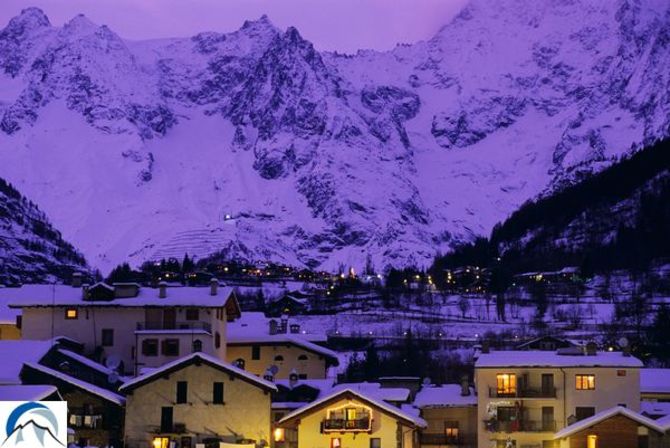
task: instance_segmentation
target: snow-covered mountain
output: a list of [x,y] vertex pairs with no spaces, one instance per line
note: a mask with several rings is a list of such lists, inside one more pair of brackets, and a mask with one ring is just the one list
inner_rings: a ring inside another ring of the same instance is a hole
[[28,282],[42,282],[56,280],[69,280],[73,271],[89,272],[89,270],[83,257],[70,244],[63,240],[60,233],[52,227],[47,218],[33,203],[24,197],[0,177],[0,284]]
[[369,253],[376,266],[423,264],[458,241],[489,232],[494,225],[527,200],[604,167],[624,152],[668,133],[670,118],[670,10],[666,0],[474,0],[432,39],[386,52],[362,51],[353,56],[319,52],[293,28],[279,30],[265,16],[232,33],[202,33],[192,38],[131,42],[79,15],[62,27],[54,27],[40,10],[31,7],[10,21],[0,38],[0,173],[37,201],[57,226],[102,270],[128,259],[135,262],[171,254],[203,256],[222,249],[228,254],[333,269],[340,264],[362,266]]

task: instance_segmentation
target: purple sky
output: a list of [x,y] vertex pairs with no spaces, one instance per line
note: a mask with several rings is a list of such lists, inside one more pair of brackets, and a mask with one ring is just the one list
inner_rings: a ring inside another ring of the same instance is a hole
[[390,49],[397,43],[413,42],[431,37],[435,32],[458,12],[468,0],[0,0],[0,27],[4,27],[8,20],[27,6],[36,6],[43,9],[53,24],[58,26],[79,13],[83,13],[96,23],[106,24],[124,38],[134,39],[165,37],[190,36],[201,31],[231,31],[239,28],[245,19],[255,19],[266,13],[274,24],[282,28],[292,25],[297,27],[303,36],[313,42],[318,49],[352,52],[359,48]]

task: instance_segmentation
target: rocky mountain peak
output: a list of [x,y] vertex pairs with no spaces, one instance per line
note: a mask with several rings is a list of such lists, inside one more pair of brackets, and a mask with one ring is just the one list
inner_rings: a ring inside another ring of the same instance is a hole
[[49,19],[41,9],[36,7],[30,7],[22,10],[19,15],[11,19],[8,25],[5,29],[5,31],[11,29],[15,31],[25,32],[39,28],[51,26]]

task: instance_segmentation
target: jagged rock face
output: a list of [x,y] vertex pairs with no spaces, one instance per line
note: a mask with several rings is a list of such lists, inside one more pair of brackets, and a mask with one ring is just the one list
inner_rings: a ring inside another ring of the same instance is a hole
[[0,284],[11,284],[29,282],[40,282],[69,279],[72,271],[89,271],[84,258],[70,244],[63,240],[60,233],[52,227],[46,217],[38,208],[2,179],[0,179]]
[[[293,28],[278,30],[265,16],[232,33],[202,33],[190,38],[130,43],[81,16],[56,29],[38,9],[27,9],[0,32],[0,64],[7,89],[0,89],[0,163],[0,172],[35,197],[59,226],[103,270],[127,258],[140,262],[155,255],[181,251],[200,256],[223,249],[241,255],[332,269],[341,264],[362,266],[369,253],[378,269],[390,265],[423,264],[458,241],[486,233],[525,200],[584,177],[632,148],[668,133],[670,109],[670,11],[663,0],[570,1],[544,0],[474,0],[431,40],[382,53],[363,51],[351,57],[319,52]],[[216,233],[209,244],[204,231]],[[235,218],[222,223],[222,214]]]

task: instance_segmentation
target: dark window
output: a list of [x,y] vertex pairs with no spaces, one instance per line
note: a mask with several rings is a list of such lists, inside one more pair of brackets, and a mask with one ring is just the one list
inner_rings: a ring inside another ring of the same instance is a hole
[[179,356],[179,339],[167,339],[162,342],[162,354],[165,356]]
[[298,356],[298,360],[301,361],[307,361],[308,359],[307,355],[303,354],[302,354]]
[[177,385],[176,392],[176,403],[178,404],[182,404],[187,403],[187,397],[188,383],[185,381],[178,381],[176,387]]
[[202,341],[200,340],[197,340],[193,341],[193,351],[196,352],[201,352],[202,350]]
[[215,335],[215,348],[220,348],[221,344],[221,337],[219,332],[216,332]]
[[307,379],[307,374],[299,374],[298,377],[298,379],[303,380]]
[[370,448],[381,448],[381,439],[379,438],[370,438]]
[[195,321],[199,320],[199,309],[195,308],[190,308],[186,310],[186,320],[191,321]]
[[161,423],[160,428],[162,433],[168,433],[172,432],[173,428],[173,407],[161,407]]
[[213,385],[213,400],[212,400],[214,404],[224,404],[224,383],[222,382],[214,382]]
[[102,329],[102,333],[101,342],[102,346],[108,347],[114,345],[114,330],[112,329]]
[[261,347],[258,345],[253,345],[252,348],[252,360],[259,360],[260,358]]
[[75,308],[67,308],[65,311],[65,319],[71,320],[74,319],[78,319],[78,310]]
[[21,315],[17,315],[16,318],[16,327],[19,329],[23,328],[22,327],[22,317]]
[[595,415],[595,408],[593,407],[576,407],[575,416],[578,422],[579,421],[588,418],[594,415]]
[[554,412],[554,408],[550,406],[542,407],[542,431],[549,431],[553,432],[556,430],[555,425]]
[[234,362],[235,366],[241,369],[245,369],[245,360],[241,358],[239,358]]
[[158,340],[156,339],[145,339],[142,343],[142,354],[145,356],[157,356],[158,354]]
[[284,357],[281,355],[277,355],[276,357],[275,355],[274,361],[276,362],[280,362],[284,361]]

